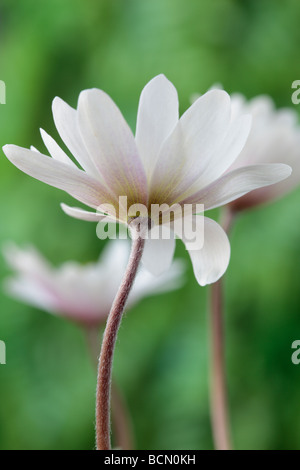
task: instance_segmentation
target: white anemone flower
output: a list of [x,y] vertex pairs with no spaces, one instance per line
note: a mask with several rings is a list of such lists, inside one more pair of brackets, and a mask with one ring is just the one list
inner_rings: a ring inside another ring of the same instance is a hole
[[[22,250],[10,242],[4,249],[4,255],[8,264],[14,270],[14,275],[5,281],[5,289],[12,296],[28,304],[53,314],[64,317],[89,327],[105,324],[126,267],[130,251],[129,241],[118,240],[107,243],[97,263],[91,263],[83,265],[73,261],[67,262],[55,269],[33,246]],[[127,308],[130,308],[145,297],[174,290],[182,286],[184,281],[185,264],[182,260],[176,259],[169,270],[160,276],[153,276],[146,269],[141,269],[138,274],[128,300]]]
[[253,165],[269,163],[284,163],[289,165],[293,170],[292,174],[289,178],[274,185],[258,189],[248,194],[237,200],[231,202],[230,207],[234,210],[241,210],[245,209],[280,198],[300,184],[300,130],[298,114],[295,110],[288,108],[276,109],[272,98],[266,95],[258,96],[248,101],[242,94],[233,94],[231,98],[232,106],[234,115],[249,113],[252,115],[252,127],[246,144],[240,155],[229,170],[237,169],[245,165]]
[[[166,205],[166,207],[202,204],[208,210],[227,204],[255,189],[279,182],[290,175],[291,168],[282,164],[261,164],[241,167],[228,172],[245,145],[251,126],[251,118],[247,115],[234,117],[231,112],[231,99],[224,90],[212,90],[201,96],[179,119],[179,108],[177,90],[162,74],[149,81],[140,97],[135,137],[116,105],[106,93],[97,89],[83,91],[80,95],[77,110],[72,108],[59,98],[55,98],[53,105],[54,120],[60,136],[81,167],[77,166],[48,134],[42,131],[42,138],[52,158],[33,150],[29,150],[12,145],[5,146],[3,150],[9,160],[22,171],[48,184],[65,191],[81,202],[99,212],[88,212],[82,209],[63,206],[64,211],[72,217],[89,221],[101,221],[104,216],[99,209],[118,219],[120,223],[128,224],[133,218],[122,218],[119,209],[119,197],[127,197],[129,206],[143,203],[150,211],[153,204]],[[212,219],[193,213],[195,224],[204,227],[204,244],[198,249],[189,250],[196,278],[200,286],[212,283],[220,278],[228,266],[230,255],[230,244],[222,228]],[[142,262],[151,273],[158,274],[169,268],[173,258],[175,246],[174,236],[167,239],[151,239],[146,241]],[[116,211],[110,214],[107,204]],[[182,238],[188,249],[187,238]]]

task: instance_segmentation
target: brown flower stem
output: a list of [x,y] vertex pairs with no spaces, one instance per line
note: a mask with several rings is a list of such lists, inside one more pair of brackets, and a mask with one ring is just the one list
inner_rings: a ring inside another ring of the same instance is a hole
[[96,368],[98,368],[99,348],[100,326],[99,328],[98,325],[88,325],[90,326],[85,326],[86,339],[88,348],[89,350],[91,360],[93,364]]
[[[133,440],[134,442],[130,416],[124,399],[115,381],[112,381],[111,399],[112,417],[112,426],[115,436],[116,447],[123,450],[134,450]],[[99,329],[96,325],[86,328],[87,340],[91,355],[92,360],[97,370],[98,364],[99,331]]]
[[132,250],[126,271],[122,282],[111,309],[104,334],[99,362],[97,390],[96,403],[96,438],[97,450],[111,450],[111,443],[110,406],[111,384],[112,368],[113,358],[117,335],[127,299],[134,282],[142,255],[145,241],[142,237],[138,236],[132,240]]
[[[221,279],[211,286],[211,394],[211,419],[214,443],[217,450],[231,450],[231,440],[229,426],[226,377],[225,354],[224,325],[223,281]],[[226,207],[223,216],[222,226],[228,235],[232,225],[234,217],[234,213]]]
[[238,215],[238,212],[234,210],[227,206],[222,207],[221,220],[221,225],[224,230],[228,236],[229,236],[234,223]]

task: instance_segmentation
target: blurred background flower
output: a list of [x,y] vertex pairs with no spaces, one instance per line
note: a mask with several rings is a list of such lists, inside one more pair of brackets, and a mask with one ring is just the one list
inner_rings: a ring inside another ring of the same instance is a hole
[[232,210],[242,210],[276,199],[283,196],[300,184],[300,130],[297,111],[286,108],[276,109],[272,98],[267,95],[258,96],[247,102],[244,96],[240,94],[233,94],[232,99],[232,103],[233,115],[242,115],[247,112],[251,114],[253,118],[251,131],[245,147],[237,159],[232,166],[231,170],[236,169],[245,165],[254,165],[268,163],[277,163],[284,162],[290,165],[293,169],[292,174],[287,180],[268,187],[258,189],[229,204]]
[[[0,145],[12,142],[22,146],[40,146],[39,125],[55,136],[55,127],[49,112],[53,96],[59,96],[75,107],[80,90],[93,87],[104,89],[115,100],[134,131],[139,94],[145,83],[159,73],[165,73],[178,89],[182,113],[189,107],[190,94],[205,91],[218,81],[229,93],[240,92],[250,99],[263,94],[271,95],[277,108],[293,107],[298,116],[300,108],[291,104],[291,83],[299,77],[299,25],[300,5],[298,0],[224,0],[218,3],[207,0],[127,0],[50,0],[39,3],[34,0],[2,0],[0,8],[0,33],[1,77],[7,84],[7,105],[0,105]],[[232,256],[226,283],[228,347],[227,356],[234,447],[257,449],[300,448],[299,407],[299,369],[290,361],[291,345],[300,330],[300,300],[299,289],[300,267],[300,193],[297,189],[275,203],[244,214],[237,222],[231,236]],[[208,342],[206,291],[197,285],[189,262],[187,283],[182,290],[142,300],[126,317],[120,332],[115,362],[115,375],[129,403],[140,449],[212,449],[207,378]],[[0,449],[85,449],[94,447],[94,409],[95,375],[86,350],[85,340],[75,326],[54,316],[46,316],[1,294],[0,337],[7,344],[7,366],[0,366]],[[56,265],[73,258],[82,263],[95,262],[103,245],[96,237],[95,226],[70,219],[60,210],[61,192],[29,178],[14,168],[4,156],[0,160],[0,244],[10,239],[21,246],[32,244]],[[188,257],[183,247],[178,244],[176,256]],[[5,277],[8,271],[3,262],[0,276]]]
[[[74,261],[70,261],[57,268],[51,266],[34,247],[21,249],[12,244],[5,247],[4,255],[10,268],[15,271],[13,276],[5,280],[6,291],[13,297],[53,314],[60,315],[81,325],[88,328],[101,326],[105,324],[125,271],[130,253],[130,243],[126,240],[115,240],[106,245],[97,263],[82,265]],[[144,297],[177,289],[183,285],[184,263],[179,260],[175,260],[170,269],[161,276],[154,276],[144,269],[140,270],[128,300],[126,310],[134,305]]]
[[[104,327],[127,266],[130,253],[130,243],[126,240],[115,240],[107,244],[100,257],[98,263],[90,263],[86,265],[81,265],[76,262],[67,262],[58,268],[53,268],[33,246],[23,250],[12,244],[7,245],[3,251],[7,263],[14,272],[13,276],[5,280],[4,286],[8,294],[24,302],[56,315],[61,316],[76,323],[82,327],[87,339],[87,345],[90,352],[92,361],[97,367],[101,341],[98,328]],[[144,269],[140,269],[128,299],[126,307],[126,311],[144,297],[173,290],[183,285],[184,263],[177,259],[167,272],[159,276],[154,276]],[[112,408],[115,445],[125,450],[133,449],[134,441],[132,427],[122,394],[113,382],[112,395]]]

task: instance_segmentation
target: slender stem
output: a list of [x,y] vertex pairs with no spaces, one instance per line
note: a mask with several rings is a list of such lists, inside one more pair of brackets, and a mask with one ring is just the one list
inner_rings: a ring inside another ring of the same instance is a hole
[[86,338],[87,344],[92,362],[96,369],[98,368],[99,348],[99,339],[100,335],[99,330],[100,327],[92,325],[93,326],[89,326],[85,327]]
[[[221,278],[220,280],[211,286],[211,352],[212,356],[211,361],[211,418],[214,442],[216,450],[231,450],[231,442],[229,426],[226,377],[225,352],[224,327],[223,294],[223,282]],[[229,234],[234,218],[234,213],[226,207],[223,216],[223,221],[222,225],[225,231]]]
[[142,237],[138,237],[132,240],[132,249],[128,265],[122,282],[109,315],[103,339],[100,356],[99,365],[96,404],[96,441],[98,450],[111,450],[111,442],[110,435],[111,431],[110,420],[110,403],[111,381],[113,357],[117,335],[125,305],[134,282],[142,255],[145,241]]
[[[115,435],[115,439],[117,447],[123,450],[131,450],[134,448],[133,441],[132,425],[128,410],[124,399],[115,381],[112,381],[112,391],[111,395],[112,409],[112,425]],[[98,367],[98,363],[99,331],[97,326],[86,327],[87,342],[90,350],[91,358],[96,368]]]
[[227,235],[229,235],[231,231],[233,224],[235,220],[239,213],[235,211],[228,206],[224,206],[222,209],[221,220],[221,225]]

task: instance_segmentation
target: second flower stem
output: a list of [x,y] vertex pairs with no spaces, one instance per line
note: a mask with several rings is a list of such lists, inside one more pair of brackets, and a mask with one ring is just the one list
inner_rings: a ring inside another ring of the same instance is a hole
[[101,350],[99,363],[96,404],[96,436],[97,450],[111,450],[111,441],[110,406],[111,386],[112,368],[114,351],[118,332],[127,299],[134,282],[142,255],[145,241],[143,238],[138,236],[132,240],[132,248],[130,257],[124,277],[111,309],[104,334]]

